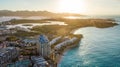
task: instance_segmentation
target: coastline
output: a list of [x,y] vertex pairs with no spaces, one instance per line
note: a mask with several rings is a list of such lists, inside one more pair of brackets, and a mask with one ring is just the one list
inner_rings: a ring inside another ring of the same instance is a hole
[[80,45],[76,44],[74,45],[69,46],[65,49],[64,50],[62,54],[61,54],[59,59],[58,62],[58,64],[61,60],[62,56],[64,56],[64,53],[71,49],[76,47]]
[[61,60],[64,55],[64,53],[71,49],[76,47],[79,46],[79,42],[80,43],[82,38],[84,37],[82,36],[83,37],[78,37],[78,39],[75,43],[71,44],[64,49],[61,53],[57,62],[59,64]]
[[[81,29],[80,27],[80,31],[77,32],[77,34],[83,33],[82,34],[84,35],[84,39],[81,40],[82,43],[81,43],[79,47],[68,50],[70,51],[65,52],[65,55],[63,56],[62,57],[59,64],[58,63],[58,67],[67,67],[67,66],[72,67],[81,66],[79,67],[89,66],[87,67],[92,66],[99,66],[101,67],[102,64],[102,66],[109,66],[107,67],[115,65],[119,66],[119,62],[116,60],[115,59],[115,63],[111,63],[113,62],[109,61],[110,60],[108,59],[113,60],[109,58],[113,57],[111,58],[116,58],[117,55],[117,53],[114,53],[120,48],[118,47],[120,42],[119,41],[120,38],[117,36],[120,36],[119,33],[120,25],[118,25],[113,27],[107,28],[102,28],[104,29],[94,27],[90,28],[89,27],[87,28]],[[95,61],[99,61],[99,62],[93,62],[89,63],[86,65],[84,65],[83,61],[86,61],[84,60],[90,61],[94,60]],[[114,46],[114,49],[111,49],[112,46]],[[112,56],[113,54],[116,55],[115,57]],[[86,58],[88,59],[83,60],[81,59]],[[107,58],[108,61],[104,62]],[[99,64],[100,61],[102,63],[100,63],[101,65],[97,65]],[[106,37],[111,37],[111,39],[110,39]],[[102,60],[98,60],[99,57]],[[112,64],[108,65],[106,64],[110,63]],[[103,51],[103,46],[105,46],[104,49]],[[100,33],[102,35],[97,35]],[[109,55],[107,55],[105,54],[109,53]],[[77,61],[81,61],[82,62],[77,62]],[[114,42],[114,44],[112,43],[110,42]],[[104,50],[106,50],[105,53],[104,52]],[[83,53],[85,52],[87,51],[87,53]],[[110,52],[112,51],[113,53]],[[91,57],[89,58],[86,57]],[[103,58],[100,57],[105,57]],[[102,51],[103,53],[101,53]]]
[[[81,28],[90,27],[105,28],[112,27],[118,24],[116,23],[112,23],[112,21],[108,22],[107,20],[99,19],[100,20],[96,19],[97,20],[93,19],[81,19],[77,20],[79,19],[73,20],[75,19],[71,20],[73,19],[55,19],[57,20],[53,19],[48,19],[44,20],[26,20],[28,21],[21,20],[17,20],[11,21],[10,20],[11,24],[22,23],[29,23],[29,21],[33,22],[37,21],[37,23],[42,23],[42,21],[44,21],[53,20],[50,22],[55,21],[61,21],[69,25],[52,25],[38,26],[34,27],[31,29],[29,30],[33,31],[37,31],[35,32],[27,32],[16,30],[18,32],[14,34],[11,34],[17,37],[17,35],[21,37],[25,36],[26,37],[42,34],[44,34],[50,38],[51,36],[51,40],[52,39],[59,36],[67,37],[68,36],[70,38],[75,37],[78,39],[74,41],[73,41],[70,43],[65,43],[69,45],[65,46],[64,46],[59,50],[58,51],[57,55],[56,53],[57,59],[55,56],[55,60],[52,62],[56,62],[54,63],[59,64],[61,60],[63,57],[64,53],[73,48],[79,46],[79,43],[83,37],[83,35],[81,34],[78,35],[74,34],[75,31]],[[58,44],[53,45],[55,46]],[[27,26],[29,26],[28,24]],[[21,21],[23,22],[20,22]]]
[[[82,34],[82,38],[79,39],[79,43],[78,42],[72,45],[68,46],[64,49],[60,55],[59,60],[56,62],[59,64],[61,60],[64,55],[64,53],[71,49],[76,47],[80,45],[77,44],[79,44],[81,40],[83,37],[82,33],[81,36]],[[72,34],[77,35],[73,33],[75,32],[75,31],[81,28],[85,28],[85,27],[81,27],[76,29],[75,29],[70,32]],[[97,28],[103,28],[105,27],[100,27],[94,26]],[[92,26],[88,26],[86,27],[91,27]],[[114,25],[118,25],[120,24],[116,24]],[[104,28],[108,28],[110,27],[106,27]],[[93,25],[92,27],[94,27]],[[112,25],[111,27],[113,27]],[[111,23],[112,23],[112,22],[111,21]]]

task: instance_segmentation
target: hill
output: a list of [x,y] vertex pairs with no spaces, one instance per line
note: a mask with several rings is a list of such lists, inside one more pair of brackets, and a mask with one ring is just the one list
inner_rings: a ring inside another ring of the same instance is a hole
[[53,17],[57,17],[70,16],[81,16],[83,15],[71,13],[55,13],[47,11],[26,11],[28,10],[24,11],[16,11],[4,10],[0,10],[0,16],[21,16],[25,17],[32,16],[45,16],[50,17],[48,16]]

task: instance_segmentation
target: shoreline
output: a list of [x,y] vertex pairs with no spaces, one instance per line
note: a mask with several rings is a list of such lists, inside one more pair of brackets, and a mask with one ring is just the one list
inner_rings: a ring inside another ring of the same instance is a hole
[[[56,18],[58,19],[54,19],[38,20],[26,20],[28,21],[22,20],[18,20],[10,21],[12,25],[13,24],[19,23],[23,23],[30,22],[28,23],[32,22],[32,23],[36,21],[36,22],[41,23],[44,21],[49,21],[47,20],[51,21],[55,21],[64,22],[65,24],[69,24],[65,26],[63,25],[59,26],[61,25],[50,25],[40,26],[36,26],[31,29],[31,31],[37,31],[35,32],[26,32],[14,29],[18,32],[14,34],[11,35],[22,37],[26,37],[33,36],[41,34],[43,34],[47,36],[48,36],[49,39],[52,39],[59,36],[68,36],[69,38],[76,37],[77,39],[69,43],[65,43],[68,44],[64,46],[60,49],[58,51],[55,56],[55,60],[51,58],[50,58],[52,62],[52,59],[54,63],[58,65],[59,63],[60,65],[61,60],[64,56],[64,53],[72,49],[73,48],[77,47],[77,45],[78,47],[81,40],[83,37],[83,35],[81,34],[74,34],[75,31],[82,28],[89,27],[103,28],[107,28],[112,27],[118,25],[117,23],[113,23],[112,21],[108,22],[108,20],[98,19],[62,19]],[[53,45],[55,46],[58,44]]]
[[75,44],[77,45],[72,45],[68,47],[64,50],[62,54],[60,54],[60,57],[57,63],[59,64],[61,60],[64,55],[64,53],[71,49],[76,47],[80,45]]
[[[57,65],[60,64],[62,57],[63,59],[64,53],[65,53],[71,49],[76,47],[80,45],[79,44],[81,41],[83,37],[79,39],[79,43],[74,44],[66,47],[62,52],[62,54],[60,54],[60,57],[58,61],[57,60]],[[80,27],[80,28],[72,30],[70,33],[74,35],[77,35],[73,33],[75,32],[75,31],[82,28],[86,28],[84,27]],[[92,26],[87,26],[90,27],[94,27]],[[82,34],[81,34],[82,36],[84,35]],[[98,28],[100,27],[95,27]],[[110,27],[105,27],[108,28]],[[112,25],[111,27],[113,27]],[[118,23],[118,25],[119,25],[119,24]]]
[[[42,34],[48,35],[49,38],[49,34],[54,35],[60,35],[65,36],[71,34],[73,34],[75,30],[80,29],[78,28],[91,27],[104,28],[111,27],[119,24],[115,23],[113,23],[113,21],[108,22],[108,20],[102,19],[70,19],[56,18],[52,18],[54,19],[50,19],[38,20],[16,20],[12,21],[12,20],[8,22],[11,22],[11,24],[16,24],[20,23],[18,24],[25,23],[34,23],[32,22],[38,23],[42,23],[48,21],[52,21],[50,22],[54,21],[65,22],[63,23],[68,25],[47,25],[39,26],[35,26],[29,30],[34,31],[38,31],[34,33],[35,32],[29,32],[33,34],[32,36],[37,35]],[[17,35],[22,37],[26,36],[24,37],[28,36],[31,36],[31,35],[26,32],[27,33],[20,31],[20,32],[13,35]],[[25,34],[27,35],[22,35]]]
[[61,53],[57,62],[57,64],[59,64],[61,60],[64,55],[64,53],[71,49],[76,47],[79,46],[80,43],[82,38],[84,37],[82,36],[83,37],[79,37],[77,41],[78,42],[76,42],[72,44],[71,44],[64,49]]

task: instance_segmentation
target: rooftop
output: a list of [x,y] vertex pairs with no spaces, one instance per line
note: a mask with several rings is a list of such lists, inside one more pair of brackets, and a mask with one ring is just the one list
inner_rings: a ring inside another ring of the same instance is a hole
[[31,59],[34,63],[34,64],[39,65],[47,65],[48,63],[43,57],[39,56],[32,56]]
[[42,44],[50,42],[49,41],[47,37],[48,36],[42,35],[39,36],[39,42]]

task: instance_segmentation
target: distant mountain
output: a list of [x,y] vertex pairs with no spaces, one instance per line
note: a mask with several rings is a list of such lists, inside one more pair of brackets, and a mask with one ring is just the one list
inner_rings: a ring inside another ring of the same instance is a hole
[[46,11],[16,11],[4,10],[0,10],[0,16],[46,16],[57,17],[70,16],[83,16],[79,14],[69,13],[54,13]]

